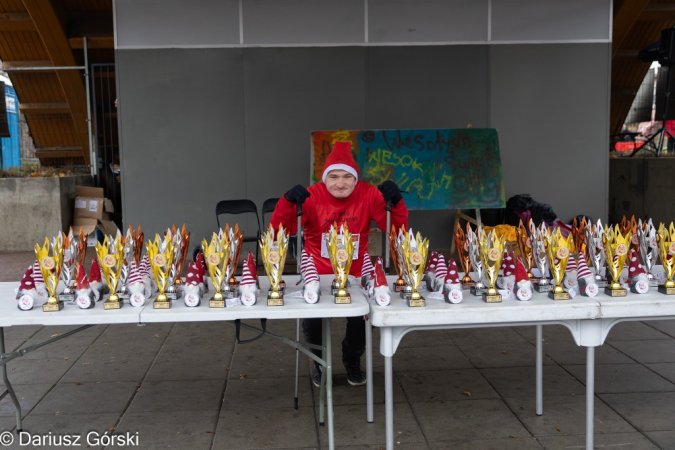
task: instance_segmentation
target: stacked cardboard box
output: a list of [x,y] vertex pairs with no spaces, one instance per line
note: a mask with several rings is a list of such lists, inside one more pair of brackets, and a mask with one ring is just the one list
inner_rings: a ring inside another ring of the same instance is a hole
[[110,214],[114,212],[114,208],[112,202],[104,196],[103,188],[80,186],[75,186],[75,196],[73,229],[75,233],[81,226],[84,232],[88,237],[87,245],[92,248],[99,239],[102,240],[104,234],[116,235],[118,229],[114,222],[110,219]]

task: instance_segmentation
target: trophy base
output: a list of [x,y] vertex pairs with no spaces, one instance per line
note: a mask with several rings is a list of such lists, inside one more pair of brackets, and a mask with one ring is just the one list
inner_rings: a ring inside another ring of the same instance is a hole
[[612,289],[609,287],[605,287],[605,294],[612,297],[623,297],[627,296],[627,290],[625,289]]
[[409,307],[425,307],[426,305],[425,299],[422,297],[418,298],[420,299],[413,299],[409,298],[407,299],[407,303]]
[[283,294],[281,295],[277,298],[270,298],[270,296],[268,293],[267,304],[269,306],[283,306],[284,304],[283,298]]
[[497,303],[502,302],[502,297],[500,294],[492,295],[487,294],[487,292],[483,292],[482,295],[482,299],[487,303]]
[[76,296],[75,295],[74,293],[67,294],[61,293],[63,294],[60,294],[56,297],[60,300],[58,301],[67,301],[72,302],[74,301]]
[[177,300],[181,298],[182,298],[182,292],[180,291],[175,291],[173,292],[165,292],[166,296],[169,300]]
[[487,289],[484,287],[478,287],[474,285],[475,286],[470,287],[470,293],[475,296],[479,296],[483,295],[486,291]]
[[348,292],[346,296],[342,296],[334,295],[334,300],[335,304],[350,304],[351,302],[351,296]]
[[209,302],[209,307],[212,308],[225,308],[226,306],[225,300],[216,300],[212,298]]
[[534,290],[538,292],[539,293],[547,293],[551,291],[552,289],[552,285],[550,284],[543,284],[533,283]]
[[462,289],[464,290],[469,289],[476,286],[476,282],[472,281],[473,282],[462,282]]
[[601,279],[602,280],[595,279],[594,281],[600,289],[609,287],[609,282],[605,281],[607,280]]
[[43,305],[43,312],[57,312],[63,309],[65,304],[61,301],[57,302],[59,303],[54,303],[50,304],[48,303]]
[[125,292],[123,293],[119,293],[117,294],[120,300],[129,300],[129,299],[131,295],[129,292]]
[[400,296],[402,299],[409,300],[411,297],[412,291],[411,289],[409,290],[404,290],[400,292]]
[[675,288],[668,288],[662,285],[661,285],[659,286],[658,287],[658,292],[659,292],[666,295],[675,295]]
[[[155,300],[153,303],[153,308],[156,309],[170,309],[171,307],[171,302],[170,300],[164,301],[159,301]],[[172,298],[168,295],[167,293],[167,298]]]
[[553,300],[570,300],[570,296],[568,292],[556,293],[551,290],[551,291],[548,292],[548,297]]
[[393,284],[393,291],[396,292],[400,292],[404,291],[407,286],[408,285],[402,285],[394,283]]
[[122,302],[120,301],[113,301],[115,302],[108,301],[104,301],[103,304],[104,310],[120,309],[122,306]]

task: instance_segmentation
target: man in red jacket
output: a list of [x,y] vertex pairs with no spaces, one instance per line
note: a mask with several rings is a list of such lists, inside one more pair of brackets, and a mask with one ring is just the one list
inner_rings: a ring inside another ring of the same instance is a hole
[[[379,228],[386,233],[386,202],[392,200],[391,222],[398,230],[402,225],[407,228],[408,212],[399,189],[393,181],[388,180],[376,188],[358,179],[359,171],[351,152],[351,144],[347,142],[336,142],[331,153],[326,160],[321,182],[307,188],[297,184],[280,199],[270,220],[270,224],[277,230],[281,223],[293,236],[297,231],[296,204],[303,204],[302,224],[304,231],[304,248],[308,255],[313,255],[319,274],[333,275],[333,271],[323,236],[328,232],[332,224],[345,224],[355,237],[355,254],[349,274],[359,278],[364,257],[367,251],[371,219],[376,221]],[[352,317],[347,319],[345,338],[342,343],[343,363],[347,369],[348,381],[351,385],[364,385],[367,379],[361,369],[360,360],[365,348],[365,325],[363,317]],[[302,324],[306,342],[321,345],[321,319],[305,319]],[[312,382],[318,387],[321,379],[321,367],[316,363]]]

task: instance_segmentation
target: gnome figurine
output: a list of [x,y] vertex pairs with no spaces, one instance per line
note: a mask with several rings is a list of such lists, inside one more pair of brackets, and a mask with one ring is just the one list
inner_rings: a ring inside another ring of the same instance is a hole
[[88,280],[90,287],[94,296],[95,301],[100,301],[104,293],[109,292],[109,290],[106,284],[102,282],[102,276],[100,268],[98,262],[97,258],[94,258],[91,265],[89,273]]
[[462,302],[463,298],[462,287],[457,268],[454,258],[450,258],[448,263],[447,274],[444,281],[443,294],[446,302],[454,304]]
[[564,289],[568,291],[579,285],[577,278],[578,269],[576,260],[573,255],[570,254],[568,260],[564,277],[562,285]]
[[502,276],[498,277],[496,284],[501,289],[512,291],[514,290],[514,287],[516,278],[515,273],[516,269],[515,260],[514,254],[504,251],[501,267],[502,272]]
[[188,271],[185,280],[185,284],[183,288],[184,292],[184,302],[187,307],[195,307],[200,306],[203,293],[203,286],[196,262],[190,262],[188,266]]
[[432,251],[424,276],[424,281],[426,281],[426,286],[428,291],[431,292],[433,291],[436,276],[435,274],[436,268],[438,261],[438,254],[436,251]]
[[373,287],[371,297],[380,306],[386,306],[390,304],[391,298],[391,292],[388,284],[386,278],[383,266],[382,258],[378,257],[375,264],[375,276],[373,282]]
[[[303,279],[303,296],[306,302],[306,303],[313,304],[318,302],[321,296],[320,287],[320,281],[317,269],[316,268],[313,255],[310,255],[307,259],[306,264],[301,268]],[[366,254],[368,260],[371,258]]]
[[144,285],[144,296],[147,298],[152,295],[152,275],[148,257],[146,254],[142,259],[140,264],[139,271],[143,281]]
[[243,305],[248,306],[252,306],[256,304],[259,290],[257,283],[257,274],[255,264],[252,253],[249,251],[248,256],[242,268],[242,275],[239,286],[240,297]]
[[598,286],[595,281],[595,277],[589,268],[583,252],[579,252],[579,256],[577,270],[577,279],[581,293],[586,296],[590,297],[594,297],[598,294],[599,290]]
[[202,251],[198,251],[195,263],[197,267],[198,271],[202,284],[203,289],[203,293],[208,293],[209,291],[208,282],[206,278],[206,268],[204,259]]
[[146,300],[145,291],[145,284],[140,269],[136,265],[134,260],[130,261],[129,276],[127,282],[127,287],[130,293],[129,302],[132,306],[137,307],[143,306]]
[[368,290],[368,284],[370,280],[375,274],[375,269],[372,263],[372,260],[368,252],[366,251],[363,261],[361,273],[361,287]]
[[630,256],[629,270],[628,275],[630,283],[630,288],[633,293],[644,294],[649,291],[649,285],[646,272],[639,261],[637,252],[632,248]]
[[77,271],[77,287],[75,293],[75,302],[80,309],[90,309],[94,307],[96,299],[92,288],[86,274],[85,268],[77,263],[78,266]]
[[533,286],[527,274],[527,272],[521,258],[519,256],[517,259],[515,275],[515,285],[514,290],[517,298],[522,301],[528,301],[532,298],[533,290]]
[[45,301],[48,299],[49,295],[46,289],[44,280],[39,265],[37,261],[35,261],[32,267],[32,276],[37,294],[37,298]]
[[435,276],[432,287],[432,292],[443,292],[443,288],[448,271],[445,261],[444,255],[439,252],[438,255],[435,270]]
[[23,276],[19,287],[17,291],[16,299],[18,300],[17,307],[21,310],[29,310],[33,308],[35,300],[38,296],[33,275],[33,266],[29,266]]

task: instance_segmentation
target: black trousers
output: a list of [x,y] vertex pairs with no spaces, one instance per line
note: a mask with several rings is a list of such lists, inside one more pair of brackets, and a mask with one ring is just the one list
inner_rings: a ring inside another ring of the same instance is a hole
[[[348,317],[345,334],[342,344],[342,359],[353,359],[360,358],[363,354],[365,350],[365,323],[363,315],[355,317]],[[303,319],[303,334],[307,343],[318,345],[322,345],[322,319]],[[311,351],[317,356],[322,357],[322,351],[313,349]]]

